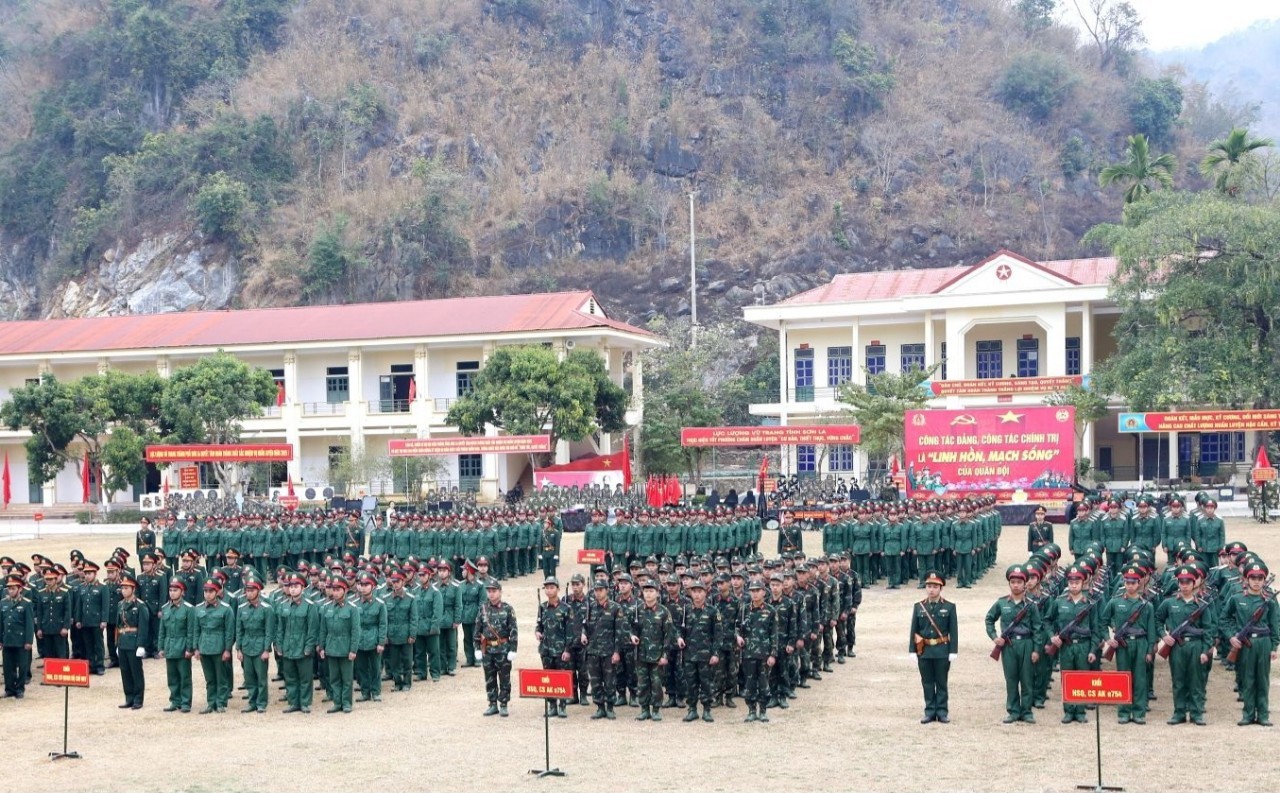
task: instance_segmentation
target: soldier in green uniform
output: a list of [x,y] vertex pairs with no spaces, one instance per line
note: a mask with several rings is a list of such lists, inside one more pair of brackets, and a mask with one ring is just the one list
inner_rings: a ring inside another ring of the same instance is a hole
[[569,594],[565,601],[571,610],[574,633],[569,645],[570,657],[570,667],[573,671],[576,689],[576,703],[585,706],[589,703],[587,695],[589,683],[585,662],[585,649],[580,640],[583,622],[590,600],[585,588],[585,577],[578,572],[571,577]]
[[1092,502],[1086,499],[1081,504],[1069,526],[1068,535],[1068,548],[1072,554],[1074,559],[1078,559],[1085,554],[1089,544],[1099,541],[1099,529],[1097,523],[1097,516],[1094,515]]
[[98,581],[96,577],[99,570],[98,564],[86,562],[83,568],[83,580],[73,599],[73,619],[76,627],[80,630],[81,656],[89,661],[91,674],[104,675],[105,666],[104,631],[110,619],[111,596],[108,585]]
[[935,721],[949,723],[949,698],[948,679],[950,666],[958,652],[958,619],[955,604],[944,599],[941,594],[945,581],[936,571],[929,571],[925,579],[926,597],[915,605],[911,624],[910,651],[915,656],[924,694],[924,713],[920,723],[927,724]]
[[424,562],[419,571],[419,586],[413,593],[418,602],[417,636],[414,647],[414,667],[417,680],[424,681],[430,676],[434,683],[439,681],[441,665],[440,654],[441,650],[440,633],[443,621],[443,596],[436,582],[435,571],[428,562]]
[[159,610],[167,599],[169,575],[158,566],[158,558],[153,550],[141,556],[141,572],[136,579],[138,586],[137,595],[147,606],[151,621],[148,634],[149,642],[146,647],[149,658],[156,654],[156,642],[158,638],[159,620]]
[[122,600],[118,606],[115,622],[117,629],[117,636],[122,685],[125,701],[119,708],[142,709],[145,693],[145,680],[142,661],[146,654],[146,646],[150,638],[151,618],[146,604],[136,596],[138,585],[136,579],[125,577],[120,582]]
[[269,682],[268,661],[275,631],[275,609],[261,598],[263,586],[261,580],[252,577],[244,583],[245,600],[236,611],[236,630],[237,658],[241,661],[244,675],[244,686],[247,692],[248,702],[242,713],[266,712]]
[[70,590],[60,584],[57,572],[51,568],[46,568],[43,578],[44,587],[35,591],[32,599],[35,611],[36,636],[40,657],[46,659],[60,659],[69,657],[68,639],[73,622],[72,615],[72,596]]
[[1034,517],[1028,527],[1028,539],[1027,548],[1028,552],[1033,552],[1045,545],[1054,541],[1054,533],[1053,524],[1047,520],[1047,509],[1042,505],[1038,505],[1034,511]]
[[[560,588],[558,580],[548,576],[544,581],[543,590],[547,600],[540,603],[535,629],[535,637],[538,642],[538,652],[544,669],[572,669],[571,646],[579,641],[580,629],[576,622],[574,612],[570,605],[560,598]],[[546,700],[547,713],[563,718],[567,717],[567,700]]]
[[463,647],[464,667],[474,667],[478,666],[471,648],[475,645],[474,628],[481,604],[485,598],[483,581],[488,579],[488,560],[481,556],[474,565],[469,561],[464,564],[464,578],[460,585],[462,590],[460,619],[463,635],[462,643]]
[[396,569],[386,576],[391,591],[384,599],[387,615],[387,629],[386,666],[392,681],[394,691],[403,691],[411,689],[413,676],[413,651],[419,631],[419,602],[405,587],[405,575]]
[[726,643],[724,622],[719,611],[708,605],[706,586],[702,581],[696,579],[689,584],[691,603],[683,612],[683,619],[678,628],[677,644],[682,652],[685,695],[688,711],[683,720],[687,722],[698,719],[697,707],[700,702],[703,707],[702,719],[707,722],[714,721],[711,711],[717,680],[717,667],[719,663],[719,649]]
[[1104,630],[1110,629],[1112,636],[1104,643],[1115,650],[1116,665],[1119,671],[1130,671],[1133,676],[1133,704],[1119,706],[1118,722],[1144,724],[1148,707],[1148,694],[1150,683],[1147,664],[1151,662],[1151,648],[1155,630],[1154,608],[1144,599],[1141,587],[1143,571],[1135,564],[1123,569],[1124,592],[1106,604],[1101,616]]
[[539,538],[540,558],[541,569],[545,577],[554,579],[559,561],[562,536],[562,530],[558,528],[553,517],[549,516],[544,519]]
[[366,574],[357,580],[357,597],[353,604],[358,613],[359,630],[353,676],[361,691],[360,701],[381,701],[381,662],[387,639],[387,614],[385,604],[373,594],[377,581],[370,575]]
[[314,656],[319,640],[319,608],[303,597],[303,582],[300,576],[289,575],[282,581],[286,597],[278,603],[275,624],[276,631],[274,642],[280,656],[287,706],[283,713],[303,712],[309,714],[313,696]]
[[[1050,603],[1046,611],[1047,630],[1052,632],[1051,645],[1056,648],[1060,669],[1064,671],[1080,671],[1092,669],[1097,660],[1096,649],[1103,636],[1096,604],[1085,596],[1084,585],[1089,575],[1079,566],[1072,566],[1066,573],[1067,591]],[[1065,703],[1062,723],[1088,722],[1085,706]]]
[[353,669],[361,634],[361,621],[360,612],[345,600],[349,584],[344,578],[333,578],[329,588],[329,599],[321,609],[318,645],[318,656],[326,662],[329,693],[328,698],[333,702],[327,713],[351,712],[353,693]]
[[235,637],[235,616],[232,608],[221,600],[222,586],[215,580],[209,580],[203,587],[204,601],[195,608],[196,636],[194,658],[200,661],[206,685],[206,706],[201,714],[225,712],[230,696],[231,682],[228,670]]
[[165,660],[170,703],[163,711],[190,713],[193,697],[192,674],[192,656],[195,648],[196,628],[194,609],[184,598],[185,585],[180,580],[172,580],[169,586],[169,601],[161,608],[160,637],[157,644],[159,656]]
[[[1034,724],[1032,678],[1032,667],[1039,657],[1039,647],[1043,644],[1041,612],[1035,603],[1026,598],[1025,591],[1027,575],[1023,566],[1013,565],[1005,572],[1010,594],[997,600],[988,611],[985,618],[986,633],[1002,651],[1001,657],[1006,687],[1006,724],[1022,721]],[[1001,634],[997,636],[997,620]]]
[[581,642],[585,648],[586,664],[590,679],[592,698],[598,709],[591,719],[614,718],[615,675],[623,650],[623,633],[626,629],[626,619],[622,607],[609,598],[609,583],[603,578],[597,578],[593,585],[593,600],[586,607]]
[[776,614],[765,601],[765,588],[762,582],[754,579],[748,586],[749,602],[740,615],[737,627],[736,642],[742,652],[743,694],[748,706],[748,714],[744,721],[768,722],[767,703],[769,697],[769,672],[776,663],[778,655],[778,631]]
[[436,670],[437,676],[441,673],[447,676],[456,676],[458,648],[458,628],[462,621],[461,616],[463,608],[463,588],[453,577],[453,565],[441,563],[436,570],[436,587],[440,594],[441,608],[439,631],[439,651],[436,655],[440,660]]
[[[1206,682],[1213,651],[1213,639],[1217,632],[1215,611],[1210,607],[1205,609],[1196,595],[1196,587],[1199,579],[1194,567],[1182,565],[1175,572],[1178,590],[1175,596],[1164,599],[1157,608],[1155,616],[1157,627],[1162,633],[1161,643],[1167,647],[1174,703],[1173,713],[1167,724],[1180,724],[1189,719],[1198,726],[1205,725]],[[1172,635],[1176,629],[1182,633],[1176,638]]]
[[1246,583],[1244,591],[1231,596],[1224,612],[1226,624],[1231,632],[1229,641],[1232,648],[1238,652],[1236,667],[1238,671],[1240,695],[1243,710],[1238,725],[1245,726],[1255,723],[1266,728],[1272,726],[1269,716],[1269,695],[1271,663],[1276,659],[1277,637],[1280,637],[1280,607],[1274,594],[1267,592],[1264,582],[1270,570],[1260,560],[1246,565],[1243,571]]
[[512,662],[515,658],[518,644],[518,629],[516,615],[511,605],[502,600],[502,583],[492,578],[485,584],[487,599],[481,607],[475,623],[476,644],[473,652],[484,669],[486,694],[490,705],[483,715],[508,716],[508,704],[511,692],[510,678]]
[[631,613],[630,640],[637,651],[636,660],[637,692],[641,709],[637,720],[661,721],[662,686],[668,664],[667,652],[676,645],[676,634],[670,612],[659,600],[658,584],[651,579],[646,579],[642,587],[642,603]]
[[3,648],[4,697],[22,699],[25,695],[27,670],[30,665],[35,631],[34,610],[31,603],[24,596],[25,582],[21,575],[10,574],[6,580],[6,595],[0,603],[0,644]]
[[1226,543],[1225,538],[1225,526],[1223,520],[1216,515],[1217,504],[1214,500],[1208,499],[1203,502],[1201,509],[1202,514],[1194,518],[1192,522],[1193,537],[1197,549],[1211,558],[1216,558]]
[[1154,553],[1161,540],[1162,529],[1160,516],[1153,508],[1151,499],[1143,495],[1137,502],[1137,510],[1130,517],[1130,533],[1133,544]]

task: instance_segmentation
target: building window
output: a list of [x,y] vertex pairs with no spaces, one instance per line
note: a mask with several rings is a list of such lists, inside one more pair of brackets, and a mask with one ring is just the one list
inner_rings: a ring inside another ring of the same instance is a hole
[[38,386],[41,382],[41,378],[37,377],[35,378],[26,378],[24,381],[24,385],[29,387],[32,386]]
[[1082,374],[1081,342],[1080,337],[1070,337],[1066,339],[1066,370],[1065,374],[1068,376],[1077,376]]
[[283,384],[284,380],[284,369],[270,369],[268,371],[276,385]]
[[1017,344],[1017,376],[1020,378],[1039,377],[1039,339],[1018,339]]
[[326,371],[326,398],[328,403],[340,403],[348,401],[349,395],[349,385],[348,366],[328,367]]
[[459,477],[460,481],[473,480],[477,480],[481,478],[483,474],[482,454],[460,454],[458,457],[458,463]]
[[829,470],[833,472],[849,472],[854,470],[854,447],[851,445],[834,445],[829,447],[828,464]]
[[474,380],[480,368],[480,363],[477,361],[462,361],[457,363],[456,368],[456,393],[459,398],[470,394],[474,388]]
[[918,344],[903,344],[900,351],[901,371],[905,373],[914,369],[923,370],[925,367],[925,346],[922,342]]
[[866,348],[866,367],[868,374],[872,375],[885,372],[886,366],[886,345],[868,345]]
[[1002,341],[998,340],[976,342],[977,368],[977,378],[984,379],[1001,378],[1003,374],[1002,363]]
[[1200,433],[1200,462],[1209,464],[1244,461],[1245,457],[1245,436],[1243,432],[1223,432],[1219,433]]
[[940,353],[942,362],[940,373],[943,380],[947,380],[947,344],[945,341],[941,343]]
[[815,473],[817,469],[817,461],[816,446],[812,445],[797,445],[797,471],[802,474],[807,473]]
[[808,348],[795,349],[794,356],[795,390],[795,402],[812,402],[814,398],[814,354],[812,349]]
[[828,386],[835,387],[849,381],[852,377],[852,347],[848,346],[828,347]]

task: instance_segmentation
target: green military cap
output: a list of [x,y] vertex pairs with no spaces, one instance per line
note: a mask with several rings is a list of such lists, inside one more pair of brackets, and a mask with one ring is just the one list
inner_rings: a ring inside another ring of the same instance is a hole
[[651,578],[646,578],[640,587],[643,589],[657,589],[658,587],[657,583]]
[[700,580],[695,578],[695,579],[686,584],[686,588],[691,589],[696,589],[705,590],[706,588],[704,583]]
[[769,577],[770,583],[775,582],[780,583],[784,583],[784,579],[782,575],[775,573]]
[[558,588],[560,584],[557,578],[553,576],[547,576],[543,582],[543,586],[555,586]]
[[664,579],[664,583],[669,585],[673,584],[678,585],[681,583],[679,576],[673,574],[668,576]]
[[485,589],[502,589],[502,585],[501,581],[494,577],[490,577],[485,584]]
[[607,579],[603,578],[598,578],[594,580],[593,589],[609,589],[609,584]]
[[1015,564],[1006,569],[1006,580],[1011,580],[1017,578],[1022,579],[1024,582],[1027,578],[1027,572],[1023,566]]
[[571,576],[570,581],[572,583],[585,583],[585,577],[580,573],[576,573]]
[[748,590],[764,590],[765,588],[764,584],[760,581],[754,579],[748,586]]
[[1176,568],[1175,574],[1175,578],[1179,580],[1188,580],[1195,581],[1198,577],[1198,572],[1196,568],[1190,565],[1185,565],[1185,564]]

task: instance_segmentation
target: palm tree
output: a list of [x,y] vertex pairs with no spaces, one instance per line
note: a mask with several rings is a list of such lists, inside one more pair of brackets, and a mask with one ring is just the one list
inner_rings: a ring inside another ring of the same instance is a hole
[[1201,174],[1207,177],[1216,171],[1215,186],[1219,191],[1229,195],[1237,195],[1242,186],[1243,178],[1254,165],[1253,151],[1274,146],[1274,141],[1269,138],[1252,138],[1246,128],[1233,128],[1225,139],[1213,142],[1208,149],[1208,153],[1199,166]]
[[1104,167],[1098,176],[1102,187],[1106,187],[1115,182],[1127,185],[1124,195],[1124,203],[1129,204],[1140,200],[1151,192],[1151,186],[1147,183],[1154,180],[1163,190],[1173,186],[1173,171],[1177,162],[1173,156],[1167,153],[1151,158],[1148,139],[1145,135],[1135,134],[1127,138],[1127,162]]

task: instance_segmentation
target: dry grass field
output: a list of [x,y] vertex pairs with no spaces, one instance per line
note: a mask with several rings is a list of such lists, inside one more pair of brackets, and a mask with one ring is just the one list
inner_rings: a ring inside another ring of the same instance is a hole
[[[84,758],[51,762],[47,754],[61,747],[63,691],[32,685],[24,701],[0,700],[6,720],[6,774],[13,789],[37,791],[224,791],[320,788],[328,790],[655,790],[1060,791],[1095,782],[1094,725],[1061,725],[1056,687],[1037,724],[1003,725],[1003,686],[998,664],[990,659],[981,619],[993,599],[1005,591],[1001,575],[989,575],[972,590],[947,589],[961,616],[960,657],[951,672],[951,725],[920,725],[921,695],[914,663],[907,655],[907,625],[914,588],[888,592],[881,586],[866,590],[859,621],[858,657],[803,692],[788,711],[772,711],[770,724],[744,724],[745,708],[716,711],[716,724],[682,723],[674,712],[660,724],[634,722],[634,710],[621,708],[617,722],[589,722],[590,708],[570,707],[570,718],[551,722],[551,762],[569,774],[562,779],[534,779],[527,771],[543,766],[542,703],[534,700],[513,700],[511,718],[482,718],[485,701],[480,670],[467,668],[437,684],[417,683],[409,694],[384,692],[383,703],[356,703],[353,714],[282,714],[274,701],[268,714],[240,714],[238,698],[225,715],[167,714],[163,662],[147,661],[147,703],[142,711],[122,711],[118,670],[93,678],[91,689],[71,689],[70,747]],[[1164,725],[1171,709],[1167,664],[1158,661],[1156,684],[1159,696],[1146,726],[1118,725],[1109,711],[1102,721],[1104,782],[1134,792],[1166,790],[1280,790],[1277,763],[1280,731],[1240,727],[1229,675],[1216,668],[1210,678],[1208,727]],[[62,560],[73,547],[100,561],[118,544],[132,544],[131,536],[86,534],[0,542],[0,552],[22,558],[37,550]],[[536,582],[532,576],[508,583],[504,594],[520,616],[522,640],[516,666],[537,665],[533,628]],[[1234,519],[1227,534],[1280,562],[1280,534],[1275,527]],[[1025,531],[1014,525],[1002,537],[999,568],[1024,559]],[[574,558],[582,535],[566,536],[565,558]],[[195,671],[196,711],[205,703],[199,665]]]

